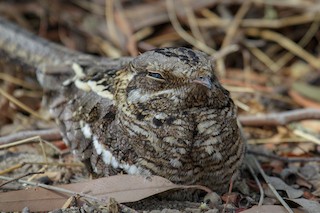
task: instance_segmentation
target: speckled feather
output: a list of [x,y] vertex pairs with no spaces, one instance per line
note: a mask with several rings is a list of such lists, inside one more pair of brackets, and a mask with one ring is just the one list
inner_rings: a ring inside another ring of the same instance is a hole
[[[214,74],[212,65],[205,54],[185,48],[164,48],[146,52],[118,70],[111,69],[100,64],[73,66],[75,75],[72,79],[53,100],[60,100],[60,104],[51,104],[53,113],[58,119],[64,133],[64,137],[76,154],[98,175],[112,175],[122,172],[133,174],[149,175],[156,174],[167,178],[175,183],[188,184],[202,184],[220,192],[226,190],[232,177],[236,173],[243,159],[244,148],[236,118],[236,108],[228,93],[220,84]],[[197,80],[209,78],[212,87],[206,86]],[[148,76],[150,72],[161,74],[161,80]],[[102,95],[101,91],[109,94],[109,96]]]
[[226,190],[230,181],[236,175],[244,155],[244,147],[236,118],[236,108],[228,93],[220,84],[214,74],[213,66],[204,53],[185,48],[163,48],[146,52],[135,58],[122,58],[115,60],[95,57],[72,51],[34,36],[34,35],[0,18],[0,50],[1,60],[14,59],[23,64],[38,69],[37,76],[46,93],[45,103],[50,107],[50,111],[57,121],[65,141],[79,158],[86,163],[91,172],[101,176],[113,175],[122,172],[130,174],[151,175],[159,175],[167,178],[175,183],[204,185],[221,192]]

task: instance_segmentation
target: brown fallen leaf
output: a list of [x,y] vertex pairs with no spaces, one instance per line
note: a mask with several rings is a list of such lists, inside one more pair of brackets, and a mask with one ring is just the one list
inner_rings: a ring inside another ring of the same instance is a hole
[[51,190],[39,187],[31,188],[25,190],[13,191],[4,193],[0,193],[0,211],[21,211],[24,207],[28,207],[30,211],[49,211],[57,208],[61,208],[68,198],[79,193],[92,196],[106,203],[110,198],[114,198],[119,203],[130,202],[134,202],[145,198],[171,189],[194,188],[204,189],[208,192],[207,188],[200,186],[189,186],[177,185],[164,178],[157,176],[148,177],[132,175],[116,175],[78,183],[55,186],[55,188],[59,188],[75,192],[74,194],[60,191]]
[[[290,204],[293,205],[295,204],[301,206],[300,209],[304,210],[303,211],[303,212],[310,213],[318,213],[320,210],[320,206],[319,202],[311,200],[303,199],[305,198],[301,198],[299,199],[286,199],[287,203],[288,202],[289,206]],[[294,202],[295,203],[289,203],[288,201]]]

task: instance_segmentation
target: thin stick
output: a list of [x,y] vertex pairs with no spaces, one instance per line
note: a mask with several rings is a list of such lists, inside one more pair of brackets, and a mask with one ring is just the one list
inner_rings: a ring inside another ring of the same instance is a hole
[[8,144],[15,141],[21,140],[27,138],[35,137],[36,136],[40,137],[44,140],[49,140],[47,141],[55,140],[59,140],[61,139],[61,135],[59,130],[57,129],[48,129],[44,130],[31,130],[23,131],[11,134],[6,136],[0,137],[0,145],[4,144]]
[[184,40],[201,50],[211,55],[215,53],[216,51],[205,44],[189,35],[181,26],[177,18],[174,7],[174,4],[172,0],[166,0],[167,9],[168,11],[168,15],[173,27],[176,31]]
[[8,144],[0,145],[0,150],[15,146],[36,141],[39,141],[40,143],[40,147],[42,144],[42,150],[44,153],[45,158],[46,156],[45,151],[43,146],[42,143],[44,143],[46,144],[53,149],[58,153],[61,154],[61,151],[56,147],[50,143],[42,139],[38,136],[33,136],[35,137],[32,137],[18,141],[13,142]]
[[271,71],[275,72],[279,70],[280,68],[270,57],[258,48],[254,47],[250,47],[250,46],[246,44],[246,42],[245,41],[245,45],[255,57],[268,67]]
[[[251,18],[243,19],[240,24],[241,27],[246,28],[262,28],[277,29],[296,25],[305,24],[313,21],[318,18],[319,18],[319,13],[314,13],[310,12],[312,13],[307,13],[295,16],[284,17],[282,18],[272,20],[270,19],[259,19]],[[202,15],[206,18],[198,18],[197,21],[199,26],[202,27],[225,27],[230,25],[232,20],[220,18],[212,15],[210,15],[214,13],[211,12],[211,10],[209,14],[208,11],[203,12],[202,10]]]
[[19,164],[16,164],[10,167],[3,170],[0,170],[0,175],[3,175],[11,172],[24,166],[26,164],[22,163],[17,163]]
[[42,174],[45,172],[29,172],[31,173],[24,174],[15,178],[10,179],[12,180],[7,180],[7,181],[1,184],[0,183],[0,188],[5,185],[10,183],[14,181],[16,181],[27,176],[38,174]]
[[196,20],[195,15],[193,11],[189,6],[189,2],[188,0],[184,0],[183,2],[186,15],[191,31],[195,38],[206,45],[205,40],[201,33]]
[[68,167],[66,166],[73,167],[85,167],[84,164],[80,163],[64,163],[48,162],[23,162],[24,166],[25,164],[38,165],[44,165],[59,166],[63,166]]
[[114,14],[114,0],[106,0],[105,3],[105,12],[106,26],[110,36],[112,42],[116,44],[118,44],[119,40],[118,39],[117,33],[117,29],[115,25]]
[[311,109],[300,109],[277,113],[273,113],[261,115],[247,116],[239,116],[239,119],[241,123],[245,126],[268,126],[285,125],[292,122],[297,121],[309,119],[320,119],[320,109],[313,109],[309,108]]
[[277,199],[284,207],[289,213],[293,213],[292,209],[288,206],[288,205],[282,198],[278,193],[277,191],[271,183],[270,184],[269,178],[265,173],[263,169],[262,169],[260,165],[254,156],[252,156],[252,159],[256,167],[264,179],[270,189],[273,193]]
[[249,145],[250,144],[272,144],[289,143],[298,143],[305,142],[309,142],[311,141],[305,138],[296,137],[292,137],[290,138],[268,138],[254,139],[250,139],[247,141]]
[[289,157],[283,157],[276,155],[268,153],[261,152],[249,149],[247,152],[254,155],[261,156],[269,158],[274,159],[288,163],[303,162],[320,162],[320,157],[293,157],[287,158]]
[[251,174],[258,186],[260,192],[260,196],[258,206],[261,206],[263,204],[264,198],[264,191],[262,186],[255,172],[249,163],[248,165],[247,163],[247,166]]
[[21,86],[25,88],[35,90],[35,89],[39,89],[41,88],[33,84],[25,82],[24,80],[17,78],[14,77],[5,73],[0,73],[0,79],[1,79],[8,82],[12,83],[16,85]]
[[126,41],[126,46],[131,56],[136,56],[140,53],[139,52],[137,48],[137,42],[133,34],[133,31],[125,15],[121,4],[120,1],[116,1],[114,6],[116,7],[115,20],[119,29],[121,30],[126,38],[127,42]]
[[320,63],[319,59],[308,52],[291,40],[284,36],[278,33],[268,30],[262,30],[252,29],[252,28],[245,31],[247,35],[264,38],[264,39],[273,41],[275,42],[295,55],[302,58],[314,67],[318,69],[320,68]]
[[[320,16],[317,16],[316,20],[313,22],[308,30],[301,39],[298,43],[299,46],[303,47],[309,43],[309,42],[314,36],[318,31],[319,29],[319,20]],[[279,69],[283,67],[286,63],[292,59],[294,55],[289,52],[285,53],[280,59],[278,59],[275,65],[275,66],[279,67]]]
[[316,137],[315,136],[303,131],[298,129],[295,129],[293,132],[295,135],[300,136],[300,137],[310,141],[318,145],[320,145],[320,140]]
[[213,58],[215,60],[220,59],[218,58],[223,58],[228,55],[235,52],[239,51],[240,48],[239,45],[235,44],[231,44],[233,45],[230,45],[219,50],[210,57]]
[[[45,166],[41,167],[38,171],[39,174],[40,172],[40,174],[43,173],[47,170],[48,166]],[[35,174],[33,175],[27,179],[27,181],[31,181],[38,177],[40,175],[38,174]]]
[[[251,2],[251,0],[245,0],[237,12],[233,20],[229,26],[226,32],[226,35],[222,43],[221,48],[225,48],[227,46],[231,44],[232,39],[233,39],[240,24],[245,15],[250,8]],[[225,73],[225,66],[223,58],[221,58],[217,60],[217,66],[218,72],[222,75],[226,74]]]
[[41,119],[45,121],[49,121],[51,119],[47,118],[46,118],[36,112],[32,109],[21,102],[14,97],[7,93],[3,90],[0,87],[0,94],[6,98],[11,102],[19,107],[32,115],[37,118]]

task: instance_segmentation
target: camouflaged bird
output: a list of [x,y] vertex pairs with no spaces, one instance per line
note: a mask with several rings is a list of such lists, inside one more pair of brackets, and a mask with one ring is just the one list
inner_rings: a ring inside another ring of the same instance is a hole
[[[243,159],[244,151],[244,144],[241,139],[241,135],[237,122],[236,108],[227,90],[222,87],[214,73],[213,67],[207,55],[201,52],[182,47],[174,48],[164,48],[148,51],[134,58],[121,59],[114,61],[103,58],[96,58],[62,49],[60,57],[52,50],[53,57],[50,52],[40,53],[44,48],[60,50],[58,46],[47,42],[45,47],[41,47],[42,40],[37,39],[38,44],[33,45],[32,55],[28,59],[27,54],[15,55],[13,49],[25,42],[36,42],[29,40],[23,42],[19,45],[8,36],[4,39],[0,24],[0,50],[4,55],[21,60],[25,63],[38,68],[38,79],[46,91],[46,99],[52,114],[56,119],[61,130],[64,140],[93,173],[104,176],[114,175],[121,172],[138,175],[159,175],[179,184],[201,184],[219,192],[225,191],[232,178],[236,174]],[[20,39],[32,38],[23,30],[24,36]]]

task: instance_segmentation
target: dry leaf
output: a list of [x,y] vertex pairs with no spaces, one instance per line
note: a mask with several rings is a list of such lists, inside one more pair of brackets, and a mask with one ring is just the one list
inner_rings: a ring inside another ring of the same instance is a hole
[[[186,188],[185,186],[177,185],[164,178],[157,176],[152,176],[147,178],[143,176],[127,175],[117,175],[79,183],[57,186],[57,187],[73,191],[77,193],[84,193],[106,201],[107,202],[108,198],[113,198],[120,203],[137,201],[156,194],[172,189]],[[0,211],[21,211],[24,207],[28,207],[32,211],[47,211],[62,207],[68,198],[73,195],[65,193],[58,192],[38,187],[24,190],[14,191],[4,193],[0,193]]]
[[286,199],[286,201],[290,201],[295,203],[301,206],[301,209],[304,211],[302,212],[309,213],[319,213],[320,209],[320,205],[319,203],[315,201],[309,200],[302,198],[298,199]]
[[295,189],[292,187],[288,185],[282,180],[280,178],[274,177],[269,177],[269,179],[270,183],[274,186],[276,190],[284,190],[287,194],[289,198],[298,198],[302,196],[303,195],[303,191],[301,190]]

